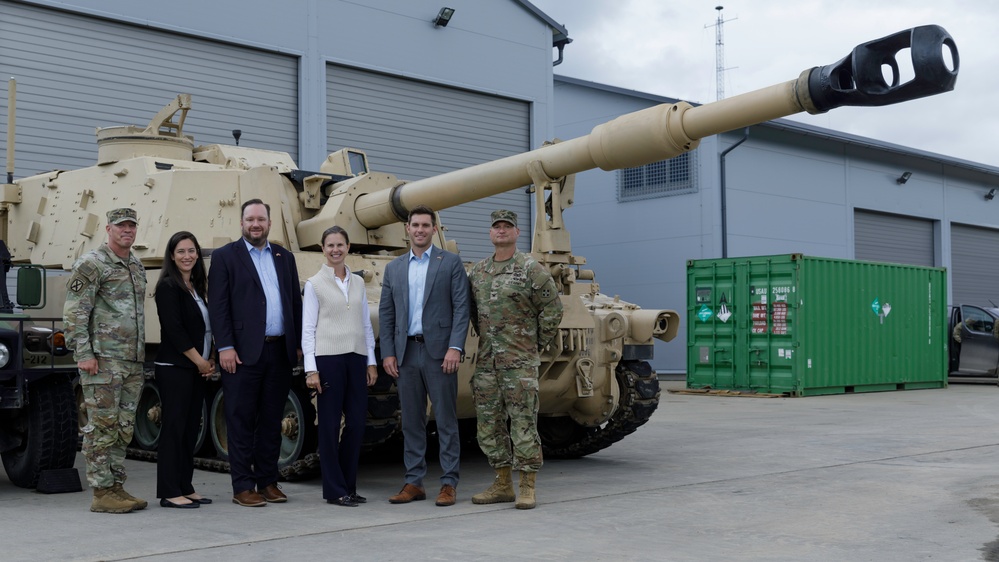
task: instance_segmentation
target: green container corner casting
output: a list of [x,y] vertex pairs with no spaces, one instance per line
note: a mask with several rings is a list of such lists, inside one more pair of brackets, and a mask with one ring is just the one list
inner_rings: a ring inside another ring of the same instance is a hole
[[947,387],[947,294],[945,269],[897,264],[866,262],[788,254],[784,255],[687,261],[687,387],[751,391],[796,396]]

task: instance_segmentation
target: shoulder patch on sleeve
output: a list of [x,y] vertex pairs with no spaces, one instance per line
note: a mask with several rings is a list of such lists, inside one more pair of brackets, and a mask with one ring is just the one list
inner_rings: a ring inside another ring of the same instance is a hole
[[91,261],[84,261],[78,264],[67,283],[68,290],[73,292],[78,293],[95,281],[99,274],[98,268]]

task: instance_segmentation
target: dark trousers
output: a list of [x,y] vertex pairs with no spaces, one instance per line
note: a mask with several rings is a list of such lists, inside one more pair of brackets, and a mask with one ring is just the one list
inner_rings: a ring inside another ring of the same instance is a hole
[[195,368],[156,365],[155,369],[161,404],[161,424],[157,452],[157,498],[170,498],[193,494],[193,458],[199,432],[206,389],[205,381]]
[[[316,361],[323,392],[317,395],[319,447],[324,499],[336,499],[356,492],[357,469],[367,416],[367,394],[366,375],[367,357],[353,353],[332,356],[317,356]],[[341,418],[345,421],[341,433]]]
[[259,361],[252,365],[238,365],[234,374],[222,371],[222,384],[227,431],[230,472],[234,495],[255,488],[261,489],[278,481],[278,461],[281,443],[281,422],[290,387],[292,365],[288,361],[285,342],[280,339],[274,342],[265,343]]
[[439,459],[442,471],[440,484],[456,486],[459,478],[460,444],[456,411],[457,389],[457,374],[444,374],[441,359],[432,359],[423,343],[409,340],[407,346],[397,383],[400,401],[404,444],[405,483],[423,487],[423,479],[427,472],[426,452],[427,448],[427,399],[429,395],[437,427],[440,448]]

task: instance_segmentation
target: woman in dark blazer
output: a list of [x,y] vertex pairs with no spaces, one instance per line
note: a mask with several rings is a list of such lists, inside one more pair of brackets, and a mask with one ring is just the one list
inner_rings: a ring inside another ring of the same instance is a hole
[[193,487],[193,460],[205,393],[205,380],[215,372],[215,365],[211,355],[211,333],[206,301],[207,277],[200,246],[192,232],[181,231],[173,235],[168,243],[160,276],[155,289],[155,299],[160,325],[161,342],[155,360],[156,379],[159,387],[162,411],[157,463],[157,496],[162,507],[181,508],[195,508],[213,501],[198,494]]

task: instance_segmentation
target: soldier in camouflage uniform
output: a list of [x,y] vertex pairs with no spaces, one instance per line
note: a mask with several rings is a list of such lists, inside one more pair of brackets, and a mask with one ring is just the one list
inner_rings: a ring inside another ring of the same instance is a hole
[[88,483],[95,490],[91,511],[109,513],[125,513],[145,508],[148,503],[127,493],[122,486],[126,476],[124,465],[126,448],[132,437],[136,407],[143,380],[145,271],[139,260],[130,251],[137,232],[137,214],[132,208],[121,208],[107,212],[107,243],[81,256],[75,264],[67,285],[67,298],[64,309],[66,335],[78,365],[88,423],[83,429],[83,451],[86,462]]
[[[491,488],[472,497],[473,503],[480,504],[515,501],[518,509],[535,508],[535,477],[542,464],[542,450],[537,428],[539,401],[538,367],[540,363],[540,352],[555,338],[562,315],[562,304],[554,281],[547,269],[528,255],[517,251],[515,243],[520,233],[515,212],[499,209],[491,214],[490,238],[495,248],[494,255],[474,265],[469,274],[472,294],[471,322],[480,337],[476,370],[472,378],[472,390],[477,416],[477,440],[497,474]],[[520,499],[515,498],[512,481],[512,469],[520,470]]]

